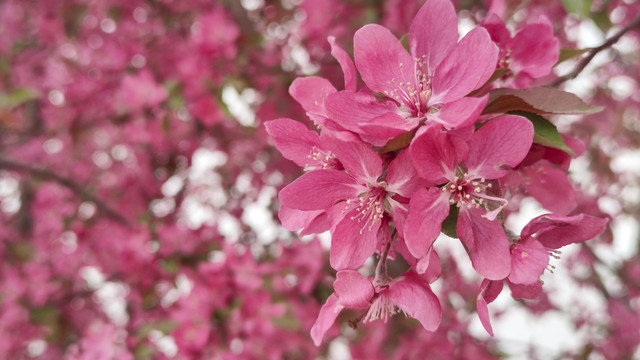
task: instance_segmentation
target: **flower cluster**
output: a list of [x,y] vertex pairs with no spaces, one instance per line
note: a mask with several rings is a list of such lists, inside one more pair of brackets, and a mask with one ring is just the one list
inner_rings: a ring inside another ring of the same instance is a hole
[[[554,89],[529,87],[534,79],[548,75],[558,58],[558,40],[554,38],[548,21],[543,18],[512,36],[495,14],[459,40],[457,15],[450,0],[430,0],[417,12],[404,43],[383,26],[372,24],[363,27],[354,34],[354,61],[329,37],[333,55],[344,73],[344,90],[337,90],[328,80],[318,77],[298,78],[289,89],[319,130],[308,130],[302,123],[284,117],[264,124],[279,152],[306,170],[304,174],[281,190],[279,216],[286,229],[304,234],[331,232],[330,263],[337,273],[333,294],[327,299],[310,334],[317,346],[342,309],[359,309],[363,313],[352,323],[385,320],[399,311],[418,320],[426,330],[435,331],[441,322],[441,304],[430,286],[441,274],[436,242],[453,241],[440,236],[441,232],[461,240],[473,267],[484,280],[478,293],[477,308],[483,325],[491,333],[487,306],[499,293],[505,280],[516,298],[535,298],[541,291],[539,277],[549,265],[549,256],[556,257],[558,247],[591,239],[604,230],[607,220],[573,212],[576,204],[566,173],[572,155],[580,150],[575,139],[563,138],[542,114],[579,111],[553,108],[544,100],[556,96],[567,98],[574,96]],[[516,211],[510,204],[512,197],[532,196],[551,213],[534,218],[517,237],[506,225],[507,217]],[[406,271],[392,278],[389,274],[387,261],[398,261],[403,258]],[[375,273],[370,279],[360,274],[367,271],[366,260],[377,253]],[[498,78],[504,88],[496,88]],[[364,84],[358,87],[358,74]]]

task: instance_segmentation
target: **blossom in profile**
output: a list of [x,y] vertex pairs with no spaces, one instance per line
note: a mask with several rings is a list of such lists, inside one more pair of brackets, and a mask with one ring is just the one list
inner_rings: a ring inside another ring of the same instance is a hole
[[311,330],[311,336],[315,344],[319,345],[326,332],[343,309],[361,309],[366,311],[361,315],[362,322],[368,322],[380,319],[387,322],[392,315],[401,312],[418,320],[426,330],[434,331],[438,328],[441,318],[441,307],[438,299],[424,279],[411,271],[393,279],[375,280],[366,278],[354,270],[342,270],[337,273],[334,285],[334,293],[330,295],[326,302],[322,307],[316,321]]
[[538,79],[550,74],[559,57],[560,51],[560,42],[554,35],[553,26],[547,17],[541,16],[535,21],[527,25],[518,31],[515,36],[511,35],[504,22],[496,14],[490,13],[480,25],[487,29],[492,39],[500,49],[497,67],[509,69],[511,73],[506,75],[505,85],[509,87],[522,88],[530,87],[534,79]]
[[[521,236],[514,239],[510,247],[511,259],[511,269],[509,275],[505,279],[511,290],[513,297],[517,299],[532,299],[538,297],[542,292],[542,284],[540,277],[546,269],[554,268],[548,264],[550,257],[558,258],[560,253],[559,249],[567,245],[584,242],[595,237],[604,231],[608,220],[584,214],[570,215],[544,214],[533,219],[521,230]],[[494,300],[502,290],[504,281],[500,280],[494,281],[485,279],[482,284],[476,301],[476,305],[479,317],[487,332],[493,334],[488,313],[488,304]]]

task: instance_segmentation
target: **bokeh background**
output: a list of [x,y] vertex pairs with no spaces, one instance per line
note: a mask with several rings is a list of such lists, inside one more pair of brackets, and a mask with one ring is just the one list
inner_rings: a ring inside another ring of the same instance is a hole
[[[355,314],[343,313],[321,347],[314,347],[308,333],[331,289],[334,275],[327,262],[328,236],[302,238],[281,228],[277,218],[277,191],[301,174],[301,170],[273,149],[262,123],[285,116],[312,126],[301,106],[288,95],[288,87],[297,76],[322,75],[341,89],[342,71],[329,52],[328,35],[351,54],[353,32],[366,23],[381,23],[401,38],[423,1],[415,0],[147,0],[2,0],[0,8],[0,359],[328,359],[521,358],[631,359],[640,357],[640,259],[638,255],[640,207],[640,31],[633,29],[595,57],[576,79],[565,82],[562,88],[605,110],[589,116],[562,116],[553,119],[560,131],[582,140],[587,150],[572,163],[571,177],[580,195],[577,211],[611,218],[609,229],[597,239],[564,250],[553,273],[543,275],[547,295],[535,301],[515,301],[505,292],[491,306],[495,336],[486,335],[474,311],[479,284],[459,243],[441,250],[443,277],[433,286],[443,305],[443,326],[434,333],[425,332],[415,320],[397,316],[387,324],[380,321],[353,329],[347,325]],[[492,1],[454,0],[459,13],[461,35],[483,20],[491,6],[504,5],[504,19],[514,31],[543,14],[551,20],[563,48],[589,51],[638,18],[640,6],[635,0]],[[527,198],[517,203],[520,214],[511,226],[517,229],[543,210],[533,201]],[[582,51],[562,51],[569,59],[557,65],[556,74],[566,74],[575,67]]]

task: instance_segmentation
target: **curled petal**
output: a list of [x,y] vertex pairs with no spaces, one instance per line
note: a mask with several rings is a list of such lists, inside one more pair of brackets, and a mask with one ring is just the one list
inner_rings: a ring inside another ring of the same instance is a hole
[[348,90],[355,91],[357,88],[357,75],[354,63],[353,62],[345,50],[340,47],[336,42],[334,36],[329,36],[328,41],[331,47],[331,54],[338,62],[342,70],[344,75],[345,89]]
[[335,321],[340,312],[345,307],[340,304],[336,295],[332,293],[322,307],[316,321],[312,327],[310,333],[313,341],[316,346],[320,345],[325,334]]
[[428,119],[439,123],[447,129],[449,130],[461,128],[472,125],[477,121],[478,117],[484,108],[488,100],[488,95],[480,98],[467,97],[445,104],[438,112],[428,115]]
[[406,279],[396,282],[392,282],[389,287],[381,296],[386,296],[400,309],[410,316],[418,320],[427,331],[435,331],[439,326],[441,319],[441,306],[437,297],[431,290],[427,284],[414,274],[409,272],[405,274]]
[[311,115],[326,117],[326,112],[324,106],[324,99],[330,94],[337,92],[336,88],[326,79],[312,76],[308,77],[296,78],[292,83],[289,89],[290,95]]
[[347,308],[366,308],[369,306],[369,302],[375,293],[374,288],[371,282],[356,271],[352,270],[342,270],[337,272],[336,276],[337,278],[333,285],[335,293],[338,298],[340,303]]
[[483,326],[488,333],[493,337],[493,333],[488,310],[488,304],[495,300],[499,294],[502,290],[503,286],[503,281],[493,281],[486,279],[484,279],[481,285],[479,293],[476,300],[476,307],[479,318]]
[[286,118],[281,118],[274,120],[265,122],[265,126],[274,143],[275,147],[280,151],[285,158],[295,162],[298,165],[304,168],[309,162],[309,156],[313,148],[319,145],[319,135],[315,132],[310,130],[300,122]]
[[510,282],[517,284],[531,284],[537,281],[546,268],[549,262],[549,255],[546,249],[534,238],[528,237],[513,245],[511,249],[512,256],[511,267],[511,272],[508,278]]
[[553,249],[557,249],[569,244],[584,242],[596,236],[604,231],[608,220],[584,214],[565,216],[553,214],[545,214],[533,219],[521,232],[523,238],[536,234],[536,238],[543,246]]

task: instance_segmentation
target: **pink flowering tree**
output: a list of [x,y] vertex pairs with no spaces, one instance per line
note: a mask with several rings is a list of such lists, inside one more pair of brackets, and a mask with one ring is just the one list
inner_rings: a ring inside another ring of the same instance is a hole
[[383,359],[462,358],[634,358],[640,356],[640,76],[640,6],[632,1],[536,0],[524,3],[500,0],[276,1],[25,1],[5,0],[0,5],[0,354],[7,359],[295,359],[326,358]]

